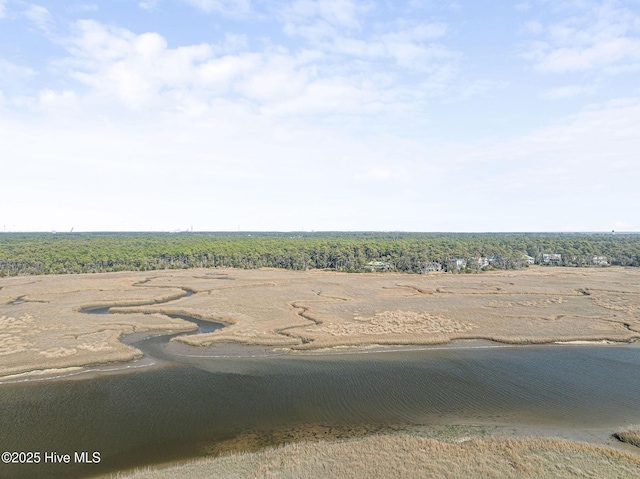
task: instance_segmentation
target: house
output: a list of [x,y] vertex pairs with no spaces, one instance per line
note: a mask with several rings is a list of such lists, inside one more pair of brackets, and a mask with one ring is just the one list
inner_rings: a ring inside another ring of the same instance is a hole
[[481,257],[479,258],[474,258],[473,261],[477,266],[481,268],[485,267],[489,265],[489,259],[485,257]]
[[489,266],[489,258],[484,258],[486,257],[482,256],[479,258],[471,258],[469,261],[470,265],[474,267],[483,268],[486,266]]
[[552,264],[556,265],[561,263],[562,262],[562,258],[561,254],[557,254],[553,253],[555,254],[543,254],[543,258],[542,259],[544,264]]
[[489,258],[488,259],[489,264],[500,260],[500,258],[496,253]]
[[423,266],[422,271],[424,273],[435,272],[440,271],[442,270],[442,266],[440,263],[436,262],[428,262]]
[[460,270],[465,268],[467,264],[466,260],[461,258],[454,258],[448,261],[448,269],[450,270],[454,269],[456,270]]
[[608,262],[606,257],[604,256],[593,256],[591,261],[593,265],[604,266],[608,265]]
[[390,263],[388,263],[380,261],[370,261],[365,265],[365,269],[368,269],[373,271],[376,270],[385,270],[391,267]]

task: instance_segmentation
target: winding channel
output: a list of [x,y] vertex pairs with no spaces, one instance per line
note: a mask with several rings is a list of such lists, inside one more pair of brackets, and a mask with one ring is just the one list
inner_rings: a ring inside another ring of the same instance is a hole
[[[208,333],[223,328],[223,324],[211,321],[202,320],[185,314],[176,314],[160,312],[160,313],[171,318],[185,320],[194,323],[199,327],[196,333],[180,333],[183,334],[197,334]],[[129,314],[126,312],[111,313],[111,308],[119,306],[110,306],[106,307],[88,307],[80,309],[80,312],[86,314]],[[179,298],[172,298],[162,301],[151,301],[147,303],[141,303],[136,305],[136,307],[154,305],[167,304],[177,300],[192,296],[194,292],[188,289],[183,289],[185,295]],[[136,311],[131,313],[141,314]],[[175,336],[173,335],[165,335],[168,336]]]
[[[203,334],[208,333],[224,328],[224,324],[212,321],[204,320],[183,314],[168,313],[161,311],[156,312],[173,319],[179,319],[193,323],[198,327],[197,331],[162,334],[153,334],[142,339],[137,339],[131,342],[130,338],[139,336],[136,334],[126,335],[119,339],[126,344],[128,344],[138,349],[143,352],[145,356],[163,360],[170,360],[175,357],[169,354],[165,351],[165,347],[171,339],[178,336]],[[129,313],[122,311],[112,312],[111,309],[118,306],[109,306],[105,307],[88,307],[80,309],[79,312],[86,314],[95,314],[99,315],[114,314],[152,314],[138,311],[132,311]],[[178,298],[172,298],[164,300],[138,304],[134,307],[165,305],[184,298],[189,297],[195,294],[192,290],[183,288],[185,295]],[[137,286],[143,283],[136,283]]]
[[[164,350],[168,341],[176,335],[189,333],[162,334],[129,343],[153,358],[160,358],[159,367],[143,368],[128,373],[70,377],[54,381],[0,385],[0,444],[14,451],[53,451],[70,455],[77,451],[100,452],[100,464],[43,464],[0,466],[0,477],[25,478],[88,477],[147,465],[179,461],[223,450],[225,444],[241,444],[244,437],[253,437],[261,447],[281,442],[282,432],[318,429],[365,430],[463,425],[477,427],[512,427],[551,431],[564,437],[593,438],[602,444],[619,427],[640,422],[640,347],[636,345],[560,346],[517,346],[506,348],[470,347],[432,348],[381,353],[302,356],[233,357],[177,356]],[[223,325],[182,315],[172,315],[199,325],[197,334],[219,329]],[[90,314],[109,314],[109,308],[89,308],[83,311]]]

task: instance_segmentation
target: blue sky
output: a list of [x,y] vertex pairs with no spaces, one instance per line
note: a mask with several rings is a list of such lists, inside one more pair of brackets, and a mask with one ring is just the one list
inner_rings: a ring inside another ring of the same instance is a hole
[[167,231],[191,228],[202,231],[240,230],[573,231],[640,231],[640,0],[615,1],[575,0],[486,1],[248,0],[123,0],[72,2],[0,0],[0,226],[5,231],[75,231],[120,230]]

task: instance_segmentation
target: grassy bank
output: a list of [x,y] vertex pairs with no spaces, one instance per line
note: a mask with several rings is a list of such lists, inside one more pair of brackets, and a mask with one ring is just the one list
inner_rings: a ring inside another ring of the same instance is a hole
[[614,437],[621,441],[635,446],[640,448],[640,425],[634,425],[615,433]]
[[456,444],[406,435],[382,435],[342,441],[296,443],[258,452],[237,454],[195,461],[191,463],[167,468],[146,469],[130,474],[121,474],[116,477],[130,479],[152,478],[156,479],[205,478],[257,478],[269,477],[307,479],[338,477],[347,479],[364,478],[412,477],[419,478],[519,478],[640,477],[640,456],[600,446],[554,439],[482,439]]

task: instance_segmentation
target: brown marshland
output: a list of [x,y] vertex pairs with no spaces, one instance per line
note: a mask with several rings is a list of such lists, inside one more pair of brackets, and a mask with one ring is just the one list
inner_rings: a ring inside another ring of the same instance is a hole
[[[35,374],[99,363],[131,361],[141,353],[117,340],[127,333],[150,331],[194,331],[194,324],[169,317],[162,313],[180,314],[223,323],[228,327],[211,333],[179,336],[172,341],[199,347],[236,343],[294,352],[377,345],[432,345],[463,339],[485,339],[508,343],[545,343],[559,341],[629,341],[640,337],[640,271],[636,268],[569,268],[535,267],[524,270],[495,272],[473,275],[350,274],[319,271],[299,272],[276,270],[190,270],[2,278],[0,282],[0,375]],[[110,307],[113,314],[89,315],[81,311],[97,307]]]
[[405,435],[383,435],[349,440],[318,443],[297,443],[263,451],[237,454],[198,461],[164,469],[145,470],[119,477],[133,479],[153,477],[157,479],[227,477],[257,478],[261,477],[298,478],[322,478],[326,477],[359,478],[415,477],[420,478],[517,478],[638,477],[640,473],[640,456],[594,445],[553,439],[477,439],[458,444]]
[[[171,352],[222,350],[241,353],[244,345],[295,355],[406,345],[426,346],[467,339],[482,339],[515,344],[584,341],[635,341],[640,335],[640,271],[636,268],[574,268],[532,267],[525,270],[492,272],[470,275],[439,274],[417,275],[376,273],[348,274],[323,271],[296,272],[266,269],[258,270],[215,269],[0,278],[0,381],[20,380],[82,370],[87,364],[127,363],[141,356],[141,352],[118,340],[129,333],[182,332],[166,347]],[[168,469],[154,469],[152,477],[260,477],[273,473],[285,477],[388,477],[393,474],[419,477],[547,477],[602,476],[631,477],[640,475],[640,455],[598,446],[551,439],[515,439],[457,436],[450,441],[407,434],[379,434],[345,439],[329,438],[309,443],[303,438],[278,448],[229,454]],[[167,315],[182,315],[226,324],[225,329],[191,336],[195,325]],[[617,438],[636,445],[638,428],[618,433]],[[110,314],[85,314],[94,308],[110,308]],[[132,477],[150,477],[147,470]]]

